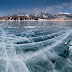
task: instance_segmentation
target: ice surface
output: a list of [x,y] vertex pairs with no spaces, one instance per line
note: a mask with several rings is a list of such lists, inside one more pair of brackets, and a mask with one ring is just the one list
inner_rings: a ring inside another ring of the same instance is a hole
[[[44,26],[46,25],[42,26],[43,25],[37,26],[25,26],[24,28],[24,25],[21,27],[20,22],[18,27],[18,25],[16,26],[15,24],[18,22],[2,22],[0,26],[0,72],[72,72],[72,52],[71,47],[72,39],[71,41],[72,37],[72,28],[63,26],[51,26],[53,25],[49,26],[50,25]],[[45,21],[44,24],[47,24]],[[28,24],[30,23],[25,22]],[[49,24],[51,24],[50,21]],[[22,24],[24,23],[21,23]],[[13,25],[14,24],[14,27]]]

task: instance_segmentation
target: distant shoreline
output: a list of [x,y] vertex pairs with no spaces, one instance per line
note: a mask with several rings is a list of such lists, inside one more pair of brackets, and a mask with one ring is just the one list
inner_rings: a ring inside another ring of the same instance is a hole
[[41,13],[37,14],[19,14],[8,16],[0,17],[0,21],[72,21],[72,13],[58,13],[54,14],[56,13],[51,14],[47,13]]
[[72,21],[72,18],[43,18],[33,17],[21,16],[8,16],[4,17],[0,17],[0,21]]
[[37,21],[41,22],[44,21],[42,22],[47,21],[72,21],[72,20],[0,20],[1,21]]

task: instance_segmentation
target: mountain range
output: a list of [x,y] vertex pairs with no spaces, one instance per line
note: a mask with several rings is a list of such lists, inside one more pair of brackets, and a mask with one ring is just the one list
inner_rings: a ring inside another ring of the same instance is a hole
[[0,16],[0,20],[41,20],[39,19],[48,20],[72,20],[72,13],[62,13],[62,12],[50,14],[46,12],[41,12],[43,13],[35,14],[21,13],[12,15],[1,17]]

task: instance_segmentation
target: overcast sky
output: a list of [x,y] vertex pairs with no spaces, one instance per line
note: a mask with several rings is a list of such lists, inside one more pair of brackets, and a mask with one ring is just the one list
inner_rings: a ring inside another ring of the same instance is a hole
[[34,13],[47,12],[51,13],[64,12],[72,13],[72,0],[0,0],[0,16],[13,15],[11,14],[22,13]]

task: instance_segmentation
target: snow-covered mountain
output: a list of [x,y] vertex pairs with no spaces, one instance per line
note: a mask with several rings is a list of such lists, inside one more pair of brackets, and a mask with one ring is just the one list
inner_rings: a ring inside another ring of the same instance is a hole
[[36,14],[23,13],[21,13],[12,15],[15,16],[22,16],[31,17],[44,18],[72,18],[72,14],[70,13],[64,13],[60,12],[58,13],[50,14],[46,12],[44,13],[43,11],[42,13]]
[[42,19],[46,19],[49,20],[47,19],[52,20],[72,20],[72,13],[62,13],[62,12],[50,14],[46,12],[41,12],[43,13],[35,14],[23,13],[15,14],[10,16],[0,17],[0,20],[35,20]]

